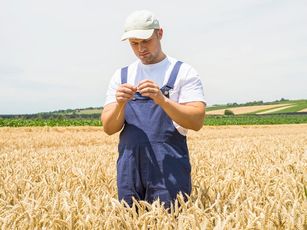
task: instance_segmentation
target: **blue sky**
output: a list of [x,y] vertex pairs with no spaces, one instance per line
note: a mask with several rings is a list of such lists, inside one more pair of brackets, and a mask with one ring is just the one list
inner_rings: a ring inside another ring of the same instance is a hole
[[240,0],[198,1],[194,0],[186,1],[99,1],[61,0],[48,1],[42,0],[16,1],[2,0],[0,4],[0,114],[12,114],[44,112],[72,108],[96,107],[103,105],[107,86],[110,78],[116,69],[134,61],[135,57],[127,43],[120,40],[125,19],[132,11],[142,9],[152,10],[157,16],[164,31],[162,45],[165,53],[191,64],[199,73],[204,85],[205,96],[208,105],[235,102],[244,102],[257,100],[270,101],[282,98],[295,99],[307,99],[307,1],[299,1],[281,0],[277,1],[259,0],[244,1]]

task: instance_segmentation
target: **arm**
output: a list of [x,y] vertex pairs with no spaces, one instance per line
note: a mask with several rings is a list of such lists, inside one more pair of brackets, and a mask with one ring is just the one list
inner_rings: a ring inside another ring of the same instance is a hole
[[123,126],[124,122],[124,109],[125,105],[119,105],[118,103],[114,102],[105,106],[101,115],[101,120],[103,124],[103,128],[106,134],[111,135],[121,130]]
[[147,96],[153,99],[155,103],[161,106],[161,107],[167,114],[171,119],[184,128],[191,129],[196,131],[200,129],[203,125],[204,118],[205,114],[205,104],[199,101],[184,103],[181,104],[173,101],[165,97],[160,90],[158,85],[156,85],[153,81],[145,80],[139,83],[138,89],[143,96]]
[[124,113],[125,109],[124,109],[127,103],[133,96],[136,91],[136,87],[126,83],[119,86],[116,92],[116,102],[106,105],[102,112],[101,116],[101,120],[103,124],[103,128],[105,132],[109,135],[111,135],[121,130],[124,124]]
[[205,104],[202,102],[197,101],[180,104],[169,99],[164,96],[164,100],[159,104],[162,108],[168,115],[171,119],[184,128],[191,129],[196,131],[200,130],[203,126],[204,117],[205,115]]

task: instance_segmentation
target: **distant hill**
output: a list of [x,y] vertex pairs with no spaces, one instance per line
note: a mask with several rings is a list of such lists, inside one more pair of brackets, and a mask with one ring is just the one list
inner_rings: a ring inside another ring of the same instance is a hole
[[[278,100],[270,102],[257,101],[242,103],[232,103],[209,106],[206,109],[207,114],[210,115],[210,114],[219,115],[224,114],[224,110],[230,110],[236,114],[269,114],[282,113],[303,112],[307,112],[307,99],[295,100],[290,100],[282,98]],[[71,115],[75,114],[77,115],[92,114],[100,114],[102,111],[102,107],[88,107],[90,108],[75,109],[61,110],[50,112],[53,114]]]
[[49,113],[56,115],[71,115],[76,114],[80,115],[89,114],[94,114],[101,113],[102,111],[102,107],[89,107],[87,108],[70,109],[63,110],[59,110],[50,112]]
[[281,98],[283,99],[271,102],[256,101],[240,104],[235,103],[231,103],[224,105],[217,105],[211,106],[207,108],[207,115],[220,115],[224,114],[225,110],[231,110],[235,115],[238,114],[271,114],[294,113],[307,112],[307,99],[295,100],[289,100]]

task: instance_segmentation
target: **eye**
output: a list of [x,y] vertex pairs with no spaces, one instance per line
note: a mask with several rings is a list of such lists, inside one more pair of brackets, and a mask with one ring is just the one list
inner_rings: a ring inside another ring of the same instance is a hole
[[147,39],[142,42],[147,43],[151,42],[152,39]]

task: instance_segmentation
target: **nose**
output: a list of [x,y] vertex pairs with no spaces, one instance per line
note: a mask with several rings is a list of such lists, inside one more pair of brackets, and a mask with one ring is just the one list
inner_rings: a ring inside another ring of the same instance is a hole
[[145,47],[143,43],[144,42],[140,42],[138,45],[138,51],[141,52],[145,51]]

